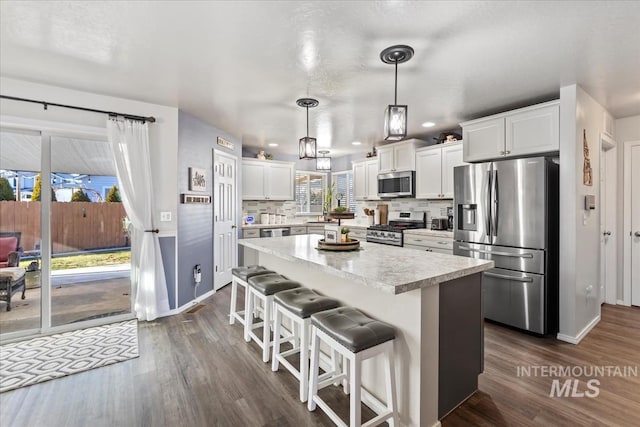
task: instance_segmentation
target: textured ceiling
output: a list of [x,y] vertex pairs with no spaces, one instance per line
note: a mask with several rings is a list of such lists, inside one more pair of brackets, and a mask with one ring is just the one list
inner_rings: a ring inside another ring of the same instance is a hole
[[[381,140],[384,107],[393,101],[393,67],[379,61],[380,50],[394,44],[409,44],[416,50],[413,60],[399,66],[398,102],[409,105],[409,134],[425,137],[421,122],[435,121],[434,133],[457,126],[460,121],[558,96],[560,87],[577,83],[618,117],[640,114],[640,2],[589,1],[581,2],[405,2],[401,1],[233,2],[139,2],[17,2],[1,1],[0,6],[0,73],[5,76],[178,107],[242,139],[245,145],[260,146],[278,142],[279,148],[267,150],[297,153],[297,139],[305,135],[305,113],[294,101],[305,96],[319,98],[320,106],[310,111],[310,134],[317,137],[319,147],[331,149],[333,155],[365,150]],[[352,141],[363,141],[363,147],[353,147]]]

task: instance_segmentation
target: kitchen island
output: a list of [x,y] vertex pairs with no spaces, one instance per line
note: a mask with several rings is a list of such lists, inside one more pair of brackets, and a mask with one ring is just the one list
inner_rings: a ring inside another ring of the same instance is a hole
[[[439,420],[477,390],[477,378],[483,368],[483,340],[481,284],[482,272],[493,267],[493,262],[363,242],[359,251],[335,252],[318,250],[316,245],[321,235],[300,235],[295,236],[239,240],[244,249],[256,251],[260,264],[319,292],[337,299],[395,327],[398,332],[394,344],[400,424],[411,426],[433,426],[439,424]],[[363,366],[363,385],[376,396],[384,396],[384,378],[381,360],[369,360]]]

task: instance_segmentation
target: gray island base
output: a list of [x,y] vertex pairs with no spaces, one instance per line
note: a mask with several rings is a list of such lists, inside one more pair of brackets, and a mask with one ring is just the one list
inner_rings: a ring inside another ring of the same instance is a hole
[[[482,272],[493,267],[493,262],[371,243],[361,242],[361,250],[348,252],[329,252],[316,249],[320,235],[300,235],[294,236],[239,240],[245,251],[255,250],[260,264],[323,294],[339,299],[344,305],[353,306],[378,319],[393,325],[398,330],[394,345],[400,426],[439,426],[439,420],[477,390],[477,379],[483,368],[483,329],[481,287]],[[363,386],[377,397],[385,396],[382,360],[365,360],[362,373]]]

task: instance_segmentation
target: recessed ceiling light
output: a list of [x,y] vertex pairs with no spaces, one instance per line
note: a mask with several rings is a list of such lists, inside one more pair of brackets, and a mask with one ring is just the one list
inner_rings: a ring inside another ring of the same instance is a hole
[[268,143],[268,146],[271,147],[276,147],[279,145],[276,143]]
[[353,143],[352,141],[352,145],[353,145],[357,146],[362,144],[362,143],[358,141],[354,141]]
[[435,123],[433,122],[424,122],[423,124],[422,122],[422,127],[428,128],[431,127],[435,126]]

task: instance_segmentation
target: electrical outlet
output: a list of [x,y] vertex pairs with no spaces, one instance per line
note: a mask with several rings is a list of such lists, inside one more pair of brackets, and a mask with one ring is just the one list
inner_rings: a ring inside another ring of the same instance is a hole
[[160,212],[160,221],[163,222],[170,222],[171,220],[171,213],[170,211]]

